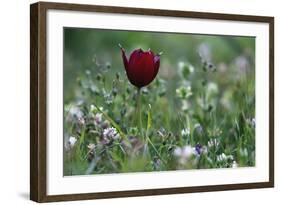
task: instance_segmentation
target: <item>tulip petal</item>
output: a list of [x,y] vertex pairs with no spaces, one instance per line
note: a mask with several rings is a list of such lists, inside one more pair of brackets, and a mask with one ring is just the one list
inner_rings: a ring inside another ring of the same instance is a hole
[[158,73],[160,65],[160,55],[156,55],[155,57],[154,55],[154,79]]
[[126,70],[127,72],[128,68],[128,63],[129,65],[128,60],[126,56],[125,51],[123,48],[122,48],[121,47],[122,55],[123,63]]
[[150,51],[146,52],[145,53],[144,62],[143,79],[143,83],[144,85],[148,85],[151,81],[152,82],[155,77],[154,72],[155,74],[154,63],[154,54]]

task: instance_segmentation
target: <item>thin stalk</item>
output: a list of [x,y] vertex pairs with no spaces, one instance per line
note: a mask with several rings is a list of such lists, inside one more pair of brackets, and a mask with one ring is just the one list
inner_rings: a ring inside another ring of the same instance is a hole
[[143,128],[142,124],[142,120],[141,105],[141,88],[138,88],[137,93],[137,110],[136,108],[138,120],[139,126],[139,130],[143,139],[144,139],[144,137],[142,129]]
[[150,144],[153,149],[160,160],[166,165],[167,163],[161,156],[160,154],[152,142],[149,137],[146,137],[147,142]]

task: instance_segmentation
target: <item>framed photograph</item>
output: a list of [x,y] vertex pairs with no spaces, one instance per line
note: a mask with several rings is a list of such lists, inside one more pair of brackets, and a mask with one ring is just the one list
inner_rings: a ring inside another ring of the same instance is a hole
[[274,17],[164,10],[40,2],[31,5],[30,32],[30,61],[31,65],[30,110],[31,131],[30,148],[30,199],[39,202],[108,198],[243,189],[274,187]]

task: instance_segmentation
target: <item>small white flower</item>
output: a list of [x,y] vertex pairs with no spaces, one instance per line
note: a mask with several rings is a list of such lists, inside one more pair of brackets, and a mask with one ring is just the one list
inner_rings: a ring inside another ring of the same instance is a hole
[[191,95],[192,97],[193,92],[192,94],[191,86],[187,85],[188,86],[182,86],[176,89],[176,93],[177,97],[181,98],[182,99],[186,99],[190,97]]
[[182,151],[182,155],[183,157],[188,159],[194,155],[196,154],[195,150],[196,149],[190,146],[185,146]]
[[194,72],[194,68],[190,63],[181,61],[178,63],[179,72],[183,77],[187,77],[188,74],[189,76],[189,74]]
[[186,64],[182,61],[181,60],[178,64],[178,66],[180,69],[184,67],[185,65]]
[[118,133],[115,128],[111,127],[112,128],[108,128],[104,129],[103,134],[104,137],[109,139],[113,139],[114,140],[119,138],[120,137]]
[[224,162],[228,160],[234,161],[232,160],[234,159],[232,155],[225,155],[225,153],[223,153],[217,156],[217,161],[220,162]]
[[183,136],[189,136],[190,134],[190,129],[188,128],[189,129],[186,128],[184,129],[182,129],[181,134]]
[[218,94],[219,91],[218,86],[216,83],[210,82],[209,82],[207,86],[207,92],[208,96],[214,95]]
[[[94,105],[90,105],[90,111],[96,113],[94,112],[98,112],[98,110],[96,106]],[[99,110],[103,110],[103,107],[99,107]]]
[[68,143],[70,148],[73,148],[77,140],[75,137],[71,136],[70,138],[69,136]]
[[251,118],[253,119],[251,121],[253,126],[257,125],[256,124],[256,122],[255,118]]
[[217,156],[217,161],[221,162],[226,160],[227,158],[225,154],[223,153]]
[[93,112],[97,111],[97,109],[95,105],[90,105],[90,111]]
[[186,146],[182,147],[184,148],[177,147],[175,148],[173,153],[175,157],[178,157],[182,162],[187,160],[196,154],[195,148],[192,147],[188,145]]
[[87,146],[90,151],[94,150],[95,146],[96,145],[92,143]]
[[69,114],[74,117],[77,117],[78,119],[83,117],[83,113],[78,107],[74,107],[74,106],[69,109]]
[[92,154],[94,154],[94,151],[96,147],[96,145],[92,143],[91,143],[86,147],[89,149],[89,153]]
[[235,161],[233,161],[232,166],[232,168],[238,168],[238,163]]
[[246,121],[250,126],[255,127],[256,123],[256,122],[255,118],[250,118],[252,119],[247,118],[249,119],[246,119]]
[[98,113],[94,115],[94,125],[96,126],[101,125],[102,121],[103,123],[102,118],[102,114],[100,113]]
[[246,157],[248,156],[248,152],[246,148],[243,149],[242,147],[240,150],[240,155]]
[[78,122],[80,125],[84,125],[85,124],[85,120],[82,116],[81,118],[78,118]]
[[173,152],[174,156],[179,157],[180,157],[182,153],[182,149],[179,147],[178,147],[174,149],[174,154]]
[[218,139],[214,138],[215,139],[210,139],[208,142],[208,146],[209,148],[214,147],[218,147],[220,142],[219,141]]

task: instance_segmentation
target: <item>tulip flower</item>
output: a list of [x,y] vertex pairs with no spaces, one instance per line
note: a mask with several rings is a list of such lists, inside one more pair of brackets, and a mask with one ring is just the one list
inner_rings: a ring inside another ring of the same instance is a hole
[[141,49],[137,49],[132,52],[129,59],[126,57],[125,50],[119,45],[121,49],[122,53],[122,57],[127,76],[129,80],[132,84],[138,88],[141,88],[148,85],[149,84],[154,80],[158,72],[160,64],[160,54],[155,55],[152,51],[148,50],[149,51],[144,51]]
[[141,102],[141,88],[150,84],[155,78],[158,72],[160,65],[160,57],[161,53],[156,55],[149,49],[148,51],[144,51],[141,49],[135,49],[131,54],[129,60],[128,59],[125,53],[125,49],[119,44],[119,46],[121,49],[123,62],[126,72],[128,78],[131,83],[132,84],[137,87],[137,91],[136,114],[136,122],[138,116],[139,120],[139,131],[144,138],[142,130],[143,126],[142,125]]

